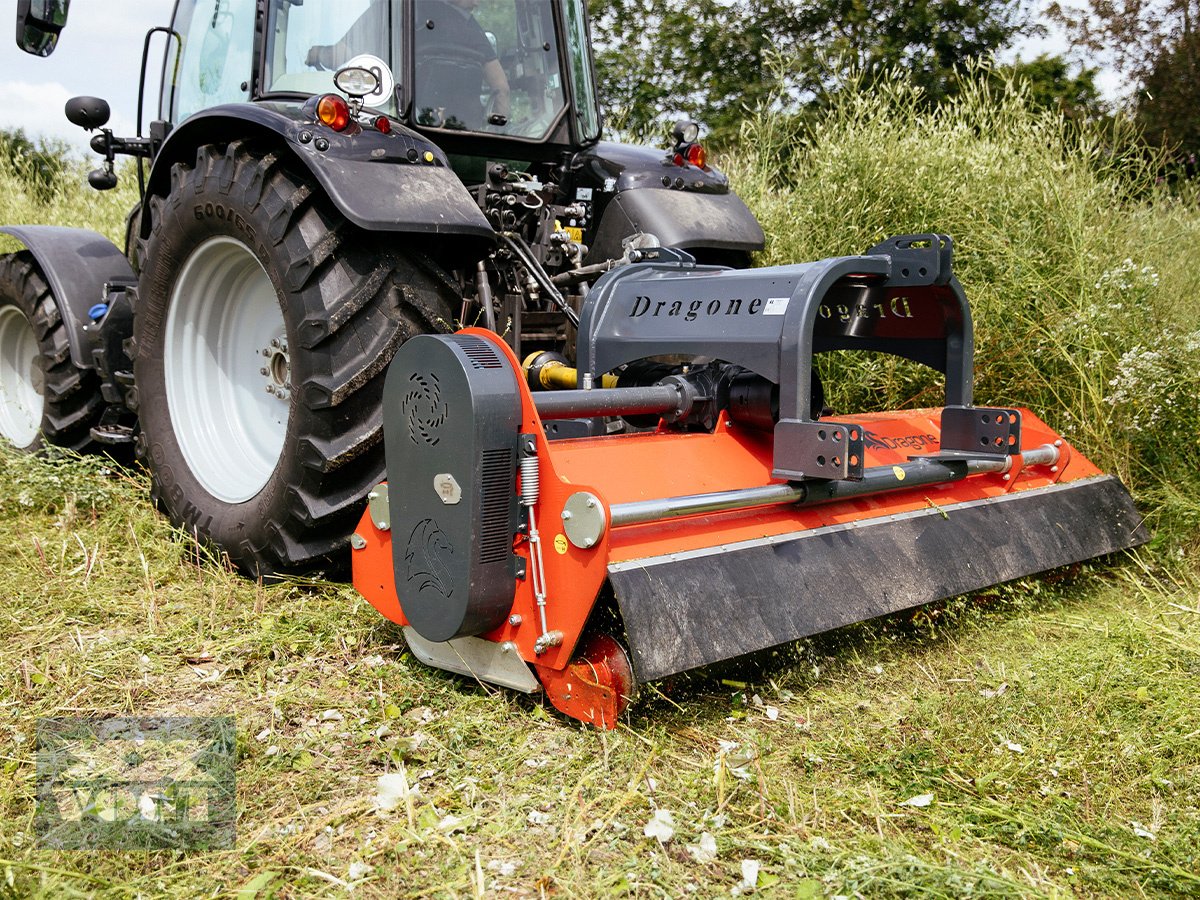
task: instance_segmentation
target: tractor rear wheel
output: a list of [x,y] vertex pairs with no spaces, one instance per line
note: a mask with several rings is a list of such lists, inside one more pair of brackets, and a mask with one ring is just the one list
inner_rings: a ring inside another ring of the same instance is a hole
[[323,194],[274,154],[236,142],[200,148],[194,166],[174,165],[169,196],[151,198],[151,234],[140,246],[141,272],[134,300],[134,400],[141,428],[138,453],[151,471],[153,496],[178,526],[222,550],[241,568],[256,575],[345,565],[349,537],[362,512],[368,490],[383,477],[381,390],[387,366],[399,345],[412,335],[451,327],[445,288],[420,257],[400,251],[343,220]]
[[92,444],[90,430],[103,410],[96,373],[78,368],[71,357],[66,331],[58,306],[32,255],[24,251],[0,256],[0,436],[21,450],[35,451],[47,443],[82,451]]

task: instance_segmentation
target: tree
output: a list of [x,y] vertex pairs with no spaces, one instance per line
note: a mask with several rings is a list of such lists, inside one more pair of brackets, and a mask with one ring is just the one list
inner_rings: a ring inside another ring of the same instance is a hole
[[1129,76],[1138,87],[1131,105],[1148,138],[1155,143],[1193,153],[1200,149],[1200,129],[1196,112],[1200,105],[1200,0],[1085,0],[1082,7],[1053,2],[1047,15],[1064,26],[1075,45],[1087,56],[1108,62]]
[[769,98],[787,98],[798,107],[840,87],[852,70],[865,73],[868,81],[882,73],[903,69],[935,104],[956,92],[955,72],[964,62],[995,53],[1031,27],[1024,17],[1020,0],[981,0],[975,4],[956,0],[694,0],[686,5],[665,0],[590,0],[602,97],[618,128],[640,138],[665,131],[664,122],[684,114],[708,124],[718,139],[735,135],[746,109]]
[[997,67],[993,72],[993,82],[1002,83],[1007,78],[1026,85],[1032,106],[1056,111],[1071,120],[1100,119],[1107,115],[1102,97],[1095,81],[1098,69],[1084,67],[1076,74],[1072,74],[1070,62],[1063,57],[1043,54],[1030,61],[1018,60],[1011,64]]
[[1148,140],[1162,146],[1178,150],[1181,157],[1191,158],[1191,166],[1195,166],[1195,155],[1200,152],[1200,65],[1200,36],[1194,33],[1181,38],[1176,45],[1165,50],[1156,60],[1153,68],[1145,77],[1137,101],[1137,116],[1145,131]]

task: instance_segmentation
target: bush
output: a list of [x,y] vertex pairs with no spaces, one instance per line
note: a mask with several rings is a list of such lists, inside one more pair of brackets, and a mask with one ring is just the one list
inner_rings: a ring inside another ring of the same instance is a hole
[[[770,236],[760,263],[780,264],[862,251],[891,234],[941,232],[956,239],[956,270],[972,303],[976,332],[976,402],[1029,407],[1103,467],[1123,477],[1147,507],[1164,504],[1161,523],[1184,521],[1179,504],[1200,485],[1200,331],[1196,331],[1200,277],[1200,209],[1194,199],[1172,198],[1156,184],[1157,160],[1117,149],[1134,145],[1122,131],[1069,123],[1056,113],[1035,110],[1020,85],[989,86],[990,72],[967,76],[960,97],[933,110],[899,75],[868,92],[851,86],[832,99],[819,116],[798,120],[764,107],[744,123],[742,149],[723,162]],[[820,363],[834,407],[844,410],[937,404],[942,380],[934,372],[887,357],[836,354]],[[1190,527],[1169,535],[1171,543],[1193,539]]]

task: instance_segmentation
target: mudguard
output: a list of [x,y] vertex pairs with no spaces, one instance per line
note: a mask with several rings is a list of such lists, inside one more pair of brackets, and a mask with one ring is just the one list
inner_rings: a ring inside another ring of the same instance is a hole
[[638,232],[656,235],[664,246],[682,249],[711,248],[749,253],[764,249],[764,231],[743,201],[731,191],[728,179],[718,168],[675,165],[672,155],[659,149],[601,141],[577,154],[573,164],[579,169],[582,183],[595,186],[600,223],[591,243],[591,262],[623,256],[622,240]]
[[[339,134],[312,121],[296,103],[241,103],[217,106],[192,115],[170,133],[155,161],[148,184],[149,193],[168,194],[171,166],[178,162],[193,164],[198,146],[256,137],[283,143],[290,155],[306,167],[345,218],[364,230],[437,235],[459,235],[492,243],[494,231],[437,146],[397,123],[389,135],[364,129],[355,134]],[[143,215],[142,237],[149,236],[150,218]]]
[[105,285],[115,283],[131,284],[137,279],[124,253],[102,235],[90,230],[48,226],[3,226],[0,231],[9,234],[25,245],[34,257],[47,281],[65,324],[72,361],[79,369],[93,368],[84,328],[92,322],[88,310],[106,300]]
[[619,193],[605,208],[590,254],[592,260],[617,258],[623,255],[622,239],[639,232],[655,235],[664,246],[682,249],[701,247],[753,252],[763,249],[765,241],[763,230],[747,206],[736,194],[699,192],[660,188],[639,188]]

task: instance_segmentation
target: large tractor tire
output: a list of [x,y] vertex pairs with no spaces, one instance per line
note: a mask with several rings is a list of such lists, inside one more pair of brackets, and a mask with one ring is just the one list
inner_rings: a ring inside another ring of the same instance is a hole
[[256,575],[346,566],[348,540],[363,510],[367,493],[383,476],[382,393],[385,370],[399,345],[411,335],[452,327],[446,287],[422,259],[345,222],[324,195],[272,153],[236,143],[199,148],[194,165],[174,165],[169,196],[151,198],[151,233],[140,247],[140,276],[134,299],[134,401],[140,421],[139,454],[151,472],[154,498],[178,526],[222,550],[243,570]]
[[91,445],[90,429],[97,421],[103,407],[96,373],[76,367],[71,357],[65,325],[51,291],[30,253],[22,252],[0,256],[0,436],[19,449],[33,451],[49,444],[82,451]]

